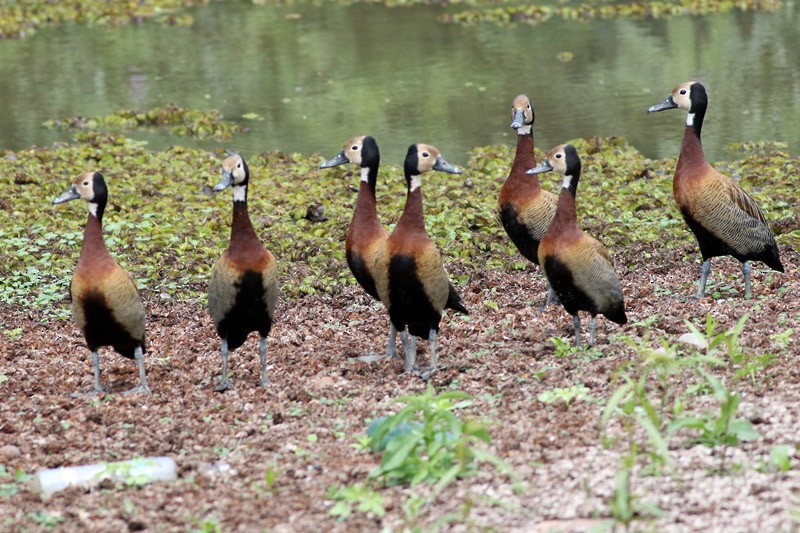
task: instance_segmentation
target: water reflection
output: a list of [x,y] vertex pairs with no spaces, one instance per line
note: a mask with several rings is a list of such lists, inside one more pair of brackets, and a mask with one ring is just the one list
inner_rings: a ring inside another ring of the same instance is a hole
[[[193,28],[166,28],[148,25],[110,30],[74,26],[45,31],[26,41],[0,41],[0,148],[16,149],[70,138],[70,133],[46,131],[41,125],[46,119],[104,114],[123,108],[146,109],[171,103],[187,107],[218,108],[230,119],[243,120],[251,131],[230,143],[247,154],[269,149],[330,154],[349,136],[369,132],[379,139],[387,162],[399,162],[409,142],[434,142],[455,162],[474,146],[515,141],[508,124],[510,101],[520,91],[532,96],[537,113],[536,132],[537,146],[546,148],[569,139],[594,135],[622,135],[650,157],[676,156],[682,133],[682,112],[647,116],[646,107],[665,97],[677,82],[701,79],[709,89],[710,105],[704,130],[706,153],[715,160],[737,157],[724,151],[725,144],[746,140],[779,140],[789,143],[791,153],[799,154],[800,51],[796,45],[798,18],[792,7],[779,14],[736,14],[642,22],[622,20],[583,23],[554,21],[535,27],[501,28],[487,25],[468,28],[436,24],[434,8],[385,9],[377,6],[265,8],[242,3],[216,3],[196,10]],[[147,140],[156,148],[178,143],[213,147],[221,144],[139,132],[130,135]],[[253,112],[264,120],[247,121],[239,117]],[[562,61],[564,51],[572,54],[572,61]]]

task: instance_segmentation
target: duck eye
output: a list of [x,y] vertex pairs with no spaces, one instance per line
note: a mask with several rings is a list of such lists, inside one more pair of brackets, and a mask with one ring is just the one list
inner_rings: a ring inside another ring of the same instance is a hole
[[357,151],[359,148],[359,146],[357,145],[353,145],[352,148],[352,150]]
[[237,163],[237,168],[241,168],[242,166],[241,162]]
[[85,181],[81,184],[84,186],[88,186],[89,185],[89,181]]
[[686,89],[681,89],[679,92],[679,94],[684,95],[688,92],[687,91]]
[[426,158],[429,157],[430,154],[428,152],[424,151],[422,154],[422,156]]
[[555,155],[556,159],[558,159],[562,158],[562,154],[560,153],[559,153]]

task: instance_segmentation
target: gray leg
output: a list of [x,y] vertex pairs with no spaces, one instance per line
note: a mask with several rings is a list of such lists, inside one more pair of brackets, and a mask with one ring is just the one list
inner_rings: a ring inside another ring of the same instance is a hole
[[93,377],[94,383],[93,390],[88,393],[75,392],[70,395],[75,398],[85,396],[95,396],[109,391],[101,385],[100,378],[100,373],[99,355],[97,351],[93,351],[91,354],[93,367]]
[[405,330],[400,333],[405,353],[405,372],[412,372],[416,370],[416,337],[412,336]]
[[555,304],[553,305],[558,305],[560,302],[551,285],[548,280],[547,285],[546,299],[545,302],[542,306],[538,308],[540,311],[544,311],[548,305]]
[[592,346],[595,344],[595,338],[596,320],[596,316],[591,316],[590,323],[590,334],[589,345]]
[[573,315],[573,322],[575,334],[575,347],[579,347],[581,343],[580,339],[581,331],[581,322],[580,318],[578,314]]
[[751,265],[746,261],[742,263],[741,268],[744,277],[745,283],[745,298],[748,299],[752,298],[751,281],[750,277],[751,269]]
[[143,361],[143,351],[141,346],[137,346],[134,353],[135,360],[139,373],[139,385],[125,392],[125,394],[132,394],[139,393],[152,394],[147,382]]
[[91,353],[92,359],[93,368],[94,384],[94,388],[93,392],[97,393],[108,392],[101,384],[100,379],[100,371],[99,354],[96,350]]
[[422,380],[428,380],[432,375],[438,369],[437,362],[436,350],[437,340],[437,333],[435,329],[431,329],[429,333],[430,353],[430,367],[426,371],[421,374]]
[[219,392],[223,392],[229,388],[228,373],[228,344],[226,339],[222,339],[221,342],[222,373],[220,384],[215,390]]
[[266,337],[261,337],[259,343],[259,353],[261,372],[259,383],[260,387],[266,387],[269,383],[267,375],[267,341]]
[[397,357],[396,342],[397,330],[394,325],[390,321],[390,329],[387,347],[387,353],[384,355],[368,355],[360,356],[356,359],[363,362],[375,362],[387,359],[392,359]]
[[710,259],[708,259],[703,262],[701,269],[701,277],[698,286],[698,290],[694,297],[699,299],[703,297],[705,293],[706,284],[711,268]]

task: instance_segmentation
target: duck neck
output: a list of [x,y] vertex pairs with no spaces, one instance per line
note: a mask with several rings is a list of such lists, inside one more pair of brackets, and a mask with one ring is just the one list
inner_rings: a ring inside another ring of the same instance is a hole
[[361,169],[361,178],[358,197],[356,203],[356,213],[361,214],[376,214],[376,195],[377,173],[377,168],[365,167]]
[[540,187],[539,181],[536,175],[525,174],[527,170],[536,166],[536,160],[534,154],[534,142],[532,130],[532,125],[527,125],[519,129],[515,156],[509,176],[508,180],[514,182],[525,183],[536,188]]
[[366,167],[361,168],[361,188],[363,191],[365,184],[370,190],[374,201],[376,191],[378,168],[376,164],[372,166]]
[[104,241],[102,231],[102,208],[90,212],[84,228],[83,243],[81,249],[80,260],[87,256],[95,256],[98,254],[108,254]]
[[418,229],[425,230],[424,222],[423,201],[421,182],[421,175],[407,177],[409,185],[405,206],[397,225],[398,228],[402,226],[407,229]]
[[571,177],[565,175],[558,201],[555,217],[551,225],[557,228],[577,225],[576,204],[576,197],[579,175]]
[[234,188],[233,214],[232,221],[230,241],[232,249],[238,246],[247,246],[251,240],[259,241],[248,214],[247,199],[247,190],[245,185],[243,194],[238,194]]
[[705,161],[700,134],[702,124],[702,120],[691,125],[687,122],[678,162],[678,170],[684,167],[688,167],[702,165]]
[[358,196],[353,214],[353,218],[350,223],[345,240],[348,246],[354,245],[357,242],[362,242],[369,241],[374,237],[382,234],[385,232],[378,217],[378,211],[375,204],[375,187],[373,182],[362,180],[361,185],[358,191]]

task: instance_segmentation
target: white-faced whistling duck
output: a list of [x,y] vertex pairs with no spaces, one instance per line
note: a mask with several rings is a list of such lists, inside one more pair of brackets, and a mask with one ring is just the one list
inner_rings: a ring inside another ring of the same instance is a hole
[[705,158],[701,142],[701,130],[708,103],[706,88],[698,82],[686,82],[675,87],[670,95],[662,103],[651,106],[647,112],[654,112],[677,108],[687,111],[686,127],[673,181],[673,193],[682,216],[696,237],[703,260],[701,276],[695,298],[702,298],[711,268],[711,258],[721,256],[731,256],[740,261],[745,283],[745,298],[752,297],[749,261],[761,261],[774,270],[784,272],[777,245],[765,216],[752,197],[738,184],[712,167]]
[[[518,135],[515,156],[511,170],[500,191],[498,199],[498,211],[501,222],[506,232],[521,254],[534,264],[538,264],[538,252],[539,242],[555,216],[558,196],[542,188],[536,175],[525,174],[527,170],[535,166],[533,127],[535,115],[530,99],[525,95],[519,95],[513,100],[511,128],[515,129]],[[548,285],[545,306],[554,301],[552,288]]]
[[149,392],[143,361],[145,350],[145,310],[133,278],[125,271],[109,253],[105,245],[102,233],[102,218],[108,198],[108,190],[102,174],[98,172],[87,172],[75,179],[70,189],[52,201],[54,205],[80,198],[89,203],[89,214],[84,230],[84,238],[78,263],[70,287],[73,317],[83,333],[92,356],[94,388],[90,394],[97,394],[108,391],[100,383],[99,347],[110,346],[124,357],[135,360],[139,374],[139,384],[127,393]]
[[395,228],[387,240],[384,254],[378,258],[379,268],[375,270],[378,292],[389,313],[391,322],[400,333],[405,351],[405,371],[410,372],[416,371],[416,336],[430,341],[430,368],[421,374],[422,379],[427,379],[437,370],[436,341],[442,310],[448,307],[467,315],[466,309],[449,281],[438,250],[426,234],[423,210],[422,183],[422,173],[434,170],[460,175],[461,170],[446,162],[435,147],[423,144],[414,144],[409,147],[404,165],[405,176],[407,183],[407,198],[403,212]]
[[559,197],[556,216],[540,242],[538,253],[538,260],[561,303],[567,312],[572,315],[575,332],[575,345],[580,346],[580,322],[579,311],[587,311],[591,314],[589,344],[593,346],[595,338],[596,314],[602,314],[612,321],[621,325],[627,323],[622,290],[608,253],[601,243],[581,230],[578,225],[576,215],[576,194],[581,171],[581,161],[574,146],[568,144],[557,146],[548,153],[544,161],[528,172],[537,174],[554,170],[563,176],[562,187]]
[[[373,298],[380,300],[375,283],[374,270],[376,257],[385,245],[388,234],[378,219],[376,204],[376,190],[378,170],[380,163],[380,154],[378,146],[374,138],[370,136],[358,136],[347,141],[340,152],[332,159],[325,161],[320,168],[328,168],[347,163],[351,163],[360,166],[360,187],[352,219],[346,235],[345,247],[347,263],[357,282]],[[383,356],[364,356],[358,358],[363,361],[375,361],[396,356],[396,332],[394,325],[390,324],[390,329],[387,354]]]
[[266,340],[272,326],[278,294],[278,268],[274,255],[262,245],[249,219],[247,207],[247,195],[249,179],[249,170],[245,161],[239,154],[233,153],[224,160],[221,181],[214,187],[214,191],[221,191],[231,186],[233,193],[233,212],[230,243],[215,265],[209,286],[208,307],[221,340],[222,376],[218,391],[224,391],[229,387],[228,372],[228,353],[243,345],[249,333],[256,331],[260,335],[259,354],[261,368],[260,383],[262,387],[267,385],[267,353]]

